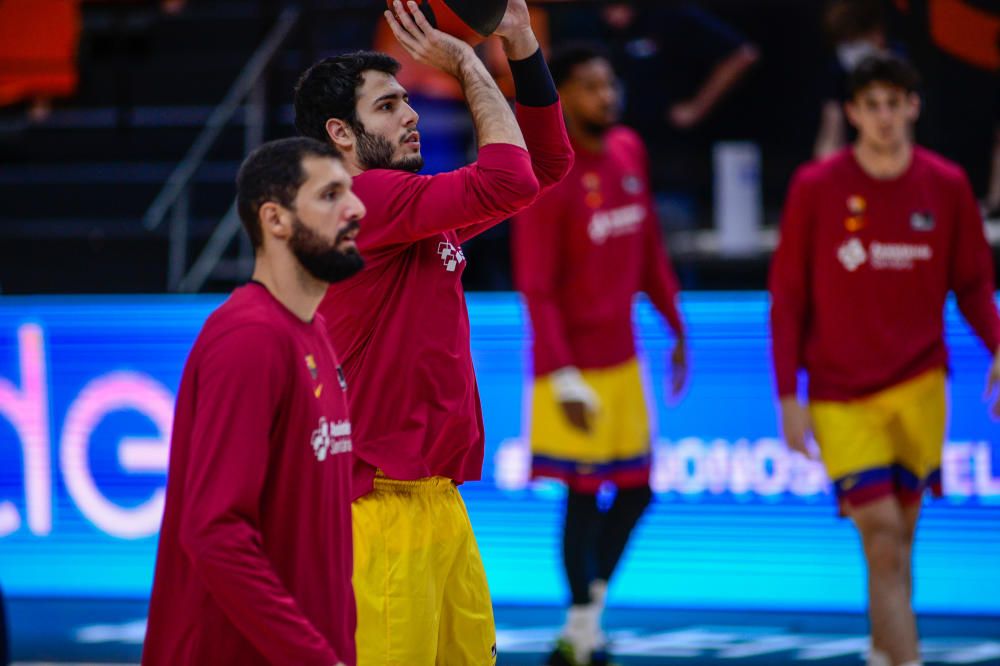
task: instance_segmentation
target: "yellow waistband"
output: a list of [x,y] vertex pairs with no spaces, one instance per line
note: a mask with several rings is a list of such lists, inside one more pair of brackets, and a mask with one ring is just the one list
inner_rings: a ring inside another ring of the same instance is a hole
[[438,476],[422,478],[414,480],[402,480],[387,478],[379,469],[374,480],[374,487],[377,489],[397,492],[420,493],[442,492],[454,487],[453,480]]

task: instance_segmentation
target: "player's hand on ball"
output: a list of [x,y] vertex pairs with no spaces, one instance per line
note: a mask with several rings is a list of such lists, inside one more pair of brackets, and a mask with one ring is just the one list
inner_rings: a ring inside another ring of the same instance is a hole
[[509,38],[524,30],[531,30],[530,14],[527,5],[526,0],[508,0],[507,9],[503,18],[494,33],[503,38]]
[[1000,419],[1000,350],[998,350],[995,356],[992,364],[987,376],[987,380],[985,396],[986,400],[992,402],[990,409],[990,413],[994,419]]
[[420,10],[415,2],[409,1],[405,9],[402,2],[397,0],[393,3],[394,11],[386,11],[385,16],[396,38],[406,51],[418,62],[432,66],[452,75],[458,77],[467,58],[475,58],[475,53],[466,42],[434,28]]
[[538,50],[539,46],[532,29],[529,11],[525,0],[508,0],[506,13],[494,33],[503,39],[506,54],[510,60],[521,60],[531,56]]
[[584,402],[578,401],[562,401],[560,405],[567,419],[573,427],[585,433],[590,434],[592,430],[590,419],[590,410]]
[[818,458],[815,452],[809,445],[809,440],[811,428],[809,413],[806,407],[795,397],[781,398],[780,407],[783,436],[787,445],[791,449],[798,452],[811,459]]

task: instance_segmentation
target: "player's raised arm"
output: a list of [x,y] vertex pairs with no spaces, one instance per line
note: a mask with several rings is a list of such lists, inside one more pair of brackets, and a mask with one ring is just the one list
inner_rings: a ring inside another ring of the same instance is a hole
[[500,143],[514,145],[527,150],[524,139],[515,117],[502,93],[485,67],[468,44],[431,26],[415,2],[409,1],[405,9],[401,1],[394,2],[395,13],[386,10],[385,15],[396,38],[412,57],[419,62],[436,67],[455,77],[460,84],[468,104],[476,130],[479,147]]
[[[574,153],[568,134],[562,108],[554,81],[532,28],[526,0],[509,0],[506,13],[495,33],[501,39],[514,82],[516,101],[516,115],[530,155],[532,168],[542,193],[556,185],[569,173],[574,161]],[[471,225],[459,231],[459,239],[464,242],[494,225],[499,220],[489,220],[483,223]]]

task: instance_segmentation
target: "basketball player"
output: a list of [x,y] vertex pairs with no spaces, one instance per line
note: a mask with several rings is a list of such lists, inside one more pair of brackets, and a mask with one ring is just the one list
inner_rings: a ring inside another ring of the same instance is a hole
[[357,427],[354,470],[355,590],[357,598],[359,663],[417,666],[495,663],[495,632],[488,586],[477,546],[457,484],[480,478],[484,451],[483,423],[469,345],[469,322],[460,278],[466,262],[460,244],[530,204],[540,192],[563,177],[573,161],[557,94],[531,29],[524,0],[512,0],[498,31],[513,70],[518,104],[516,116],[469,45],[431,27],[415,4],[397,5],[386,17],[398,40],[416,60],[443,69],[461,84],[477,131],[478,161],[457,171],[431,176],[416,175],[422,165],[418,117],[394,76],[398,63],[383,54],[363,52],[326,59],[313,66],[300,79],[295,96],[296,124],[302,134],[334,143],[342,153],[368,215],[358,243],[368,265],[356,278],[332,287],[321,306],[351,387],[350,406]]
[[[946,376],[947,352],[943,336],[943,309],[948,292],[953,292],[962,313],[994,358],[988,377],[989,392],[1000,383],[1000,322],[994,300],[993,266],[978,209],[963,169],[912,143],[912,130],[920,109],[916,72],[905,62],[891,55],[874,55],[862,61],[849,77],[846,115],[859,134],[854,144],[823,161],[806,165],[795,175],[787,198],[780,243],[773,260],[771,276],[773,355],[784,435],[790,447],[809,456],[807,438],[812,431],[842,508],[860,533],[868,574],[868,609],[872,636],[871,665],[919,665],[918,640],[912,607],[912,547],[923,494],[927,488],[940,495],[940,470],[947,414]],[[798,370],[808,373],[809,408],[798,400]],[[1000,415],[1000,402],[993,403],[992,413]]]
[[[580,44],[553,54],[549,64],[561,98],[577,159],[568,177],[515,219],[513,241],[516,285],[526,298],[534,334],[534,386],[530,435],[533,452],[533,475],[559,478],[569,485],[562,548],[572,602],[563,632],[548,663],[559,666],[607,663],[606,641],[600,626],[607,586],[633,529],[650,501],[650,429],[633,336],[632,307],[636,292],[646,292],[678,339],[671,357],[673,394],[681,392],[687,373],[684,326],[676,305],[678,283],[663,248],[649,187],[648,162],[643,142],[633,130],[616,124],[619,107],[613,68],[599,50]],[[614,501],[604,514],[598,509],[597,492],[607,482],[618,489]]]
[[216,664],[314,666],[355,665],[355,605],[352,591],[351,482],[351,429],[342,374],[317,309],[329,283],[351,276],[363,267],[354,239],[365,208],[352,192],[350,178],[334,148],[310,139],[296,138],[267,143],[249,155],[238,174],[238,211],[256,252],[252,282],[239,288],[208,318],[188,358],[179,390],[171,445],[165,508],[142,661],[143,665]]

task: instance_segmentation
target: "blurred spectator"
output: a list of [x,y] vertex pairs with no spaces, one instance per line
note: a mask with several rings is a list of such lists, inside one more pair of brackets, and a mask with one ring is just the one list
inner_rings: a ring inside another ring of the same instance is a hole
[[696,156],[708,155],[716,135],[702,126],[759,60],[758,48],[741,33],[691,2],[666,2],[658,4],[616,1],[596,7],[553,7],[552,43],[583,40],[602,43],[608,50],[624,89],[623,122],[637,130],[649,146],[654,190],[666,196],[688,222],[693,221],[694,200],[704,191],[704,183],[710,181],[710,162],[703,162]]
[[820,159],[832,154],[847,144],[849,131],[842,106],[846,100],[846,83],[848,74],[864,58],[875,53],[886,52],[889,48],[884,7],[877,0],[832,0],[827,7],[823,19],[825,31],[835,51],[825,77],[819,128],[814,149],[814,157]]
[[33,121],[42,121],[50,115],[54,98],[71,96],[79,83],[76,62],[81,26],[81,22],[78,0],[0,0],[0,106],[28,102],[29,116]]
[[640,130],[647,129],[654,133],[664,120],[677,129],[687,130],[701,123],[759,58],[758,50],[735,30],[691,3],[653,9],[639,8],[628,2],[614,2],[603,8],[602,15],[616,62],[616,70],[621,73],[626,87],[626,120],[631,120]]

